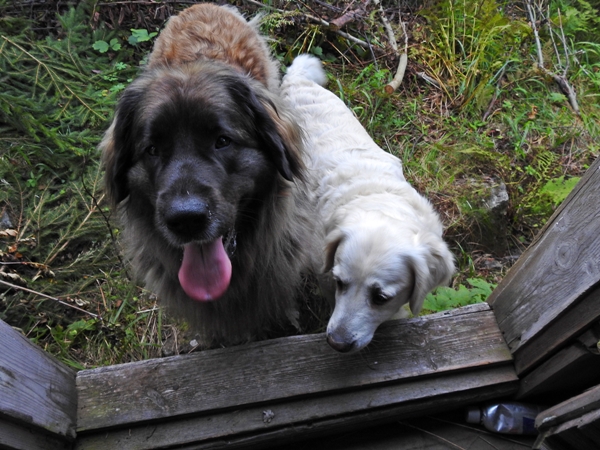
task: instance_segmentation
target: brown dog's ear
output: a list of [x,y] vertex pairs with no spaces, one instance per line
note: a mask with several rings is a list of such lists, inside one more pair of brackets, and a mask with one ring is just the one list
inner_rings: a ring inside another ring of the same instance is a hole
[[324,257],[325,261],[324,262],[323,273],[327,273],[333,268],[335,260],[335,255],[340,244],[345,237],[342,231],[337,230],[327,236],[325,246]]
[[105,186],[108,198],[114,207],[129,195],[129,191],[127,183],[127,173],[132,164],[135,149],[134,126],[136,116],[144,90],[139,87],[141,82],[136,81],[126,89],[118,102],[113,122],[107,130],[99,147],[102,152],[102,159],[105,170]]
[[303,179],[304,165],[302,159],[302,134],[301,130],[279,101],[276,96],[267,91],[262,84],[255,82],[250,83],[237,79],[228,86],[235,102],[238,106],[246,109],[246,115],[253,118],[255,131],[270,159],[275,165],[279,172],[286,180],[291,181],[295,178]]
[[437,286],[448,285],[455,270],[453,257],[446,245],[439,237],[436,241],[423,244],[420,254],[414,255],[411,257],[414,276],[414,284],[409,303],[411,311],[415,317],[420,313],[426,295]]

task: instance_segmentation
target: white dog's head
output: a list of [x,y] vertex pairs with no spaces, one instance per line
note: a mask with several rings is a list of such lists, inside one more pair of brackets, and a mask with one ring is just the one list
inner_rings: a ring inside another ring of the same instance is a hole
[[335,307],[327,328],[327,341],[334,349],[341,352],[352,352],[360,350],[370,343],[376,330],[380,324],[394,317],[405,303],[409,303],[411,310],[415,315],[420,312],[424,299],[428,292],[437,286],[448,283],[454,271],[453,258],[441,236],[430,231],[416,229],[407,224],[384,221],[377,223],[367,220],[359,225],[355,223],[349,228],[340,227],[331,232],[326,239],[325,272],[330,271],[336,284]]

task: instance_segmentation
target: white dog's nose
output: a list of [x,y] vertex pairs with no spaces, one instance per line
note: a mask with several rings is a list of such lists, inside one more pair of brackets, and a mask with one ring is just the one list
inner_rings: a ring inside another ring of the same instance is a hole
[[333,333],[327,333],[327,341],[330,346],[337,351],[342,353],[346,353],[351,351],[354,347],[355,341],[347,342],[342,339],[338,336]]

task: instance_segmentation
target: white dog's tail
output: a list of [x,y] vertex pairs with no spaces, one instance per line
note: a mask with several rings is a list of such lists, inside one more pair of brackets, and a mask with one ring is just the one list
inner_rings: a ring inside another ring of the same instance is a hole
[[287,76],[297,76],[308,79],[322,86],[325,86],[327,82],[327,77],[319,59],[311,55],[303,54],[296,57],[287,71]]

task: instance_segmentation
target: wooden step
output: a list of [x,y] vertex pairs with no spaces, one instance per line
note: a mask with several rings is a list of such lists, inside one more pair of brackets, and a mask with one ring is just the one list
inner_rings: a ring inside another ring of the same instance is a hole
[[425,317],[393,321],[383,325],[368,348],[357,354],[346,355],[337,353],[328,346],[323,334],[284,338],[181,356],[81,371],[77,375],[78,407],[78,432],[77,449],[116,448],[123,450],[136,448],[159,449],[174,446],[181,448],[243,448],[260,447],[398,418],[421,415],[515,393],[518,385],[510,353],[488,304],[483,303]]

